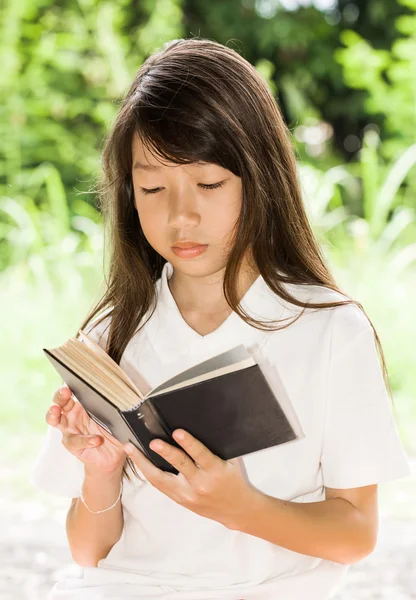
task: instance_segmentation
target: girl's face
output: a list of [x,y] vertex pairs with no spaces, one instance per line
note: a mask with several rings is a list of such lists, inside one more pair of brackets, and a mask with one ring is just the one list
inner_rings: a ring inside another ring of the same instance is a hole
[[[136,134],[133,138],[132,149],[134,200],[144,235],[152,247],[178,270],[188,274],[208,275],[217,272],[225,267],[230,246],[233,227],[238,219],[241,207],[242,195],[242,180],[231,172],[213,163],[179,165],[172,163],[161,162],[144,147]],[[172,247],[179,241],[189,241],[208,246],[205,252],[191,258],[180,258],[173,252]]]

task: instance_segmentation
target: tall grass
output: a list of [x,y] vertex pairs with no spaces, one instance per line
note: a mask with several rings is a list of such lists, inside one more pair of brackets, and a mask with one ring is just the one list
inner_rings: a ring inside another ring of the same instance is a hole
[[24,445],[34,431],[44,430],[44,409],[51,401],[51,393],[59,380],[46,363],[42,348],[57,345],[74,333],[83,316],[99,293],[103,274],[103,260],[102,229],[100,216],[94,208],[79,200],[78,207],[85,213],[70,217],[65,192],[58,172],[52,165],[41,165],[34,174],[34,179],[46,188],[47,206],[37,207],[31,198],[23,193],[16,198],[0,197],[0,214],[3,253],[1,257],[4,266],[0,276],[0,320],[2,335],[0,339],[0,358],[2,366],[2,401],[0,405],[0,432],[12,444]]
[[[365,136],[358,162],[351,165],[340,165],[323,173],[308,165],[300,165],[300,175],[306,202],[310,217],[337,281],[344,290],[362,303],[378,331],[385,353],[394,396],[396,422],[409,453],[416,454],[416,439],[414,435],[416,424],[416,381],[415,358],[416,321],[414,317],[414,299],[416,295],[416,227],[415,210],[401,206],[401,187],[416,163],[416,145],[411,146],[390,164],[384,165],[380,159],[377,150],[379,143],[376,133],[370,130]],[[362,206],[362,216],[357,216],[351,208],[359,202]]]

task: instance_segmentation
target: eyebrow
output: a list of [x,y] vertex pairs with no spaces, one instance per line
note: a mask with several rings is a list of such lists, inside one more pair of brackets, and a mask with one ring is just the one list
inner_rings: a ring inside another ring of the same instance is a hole
[[[159,170],[163,167],[160,166],[154,165],[149,165],[143,164],[139,162],[135,162],[133,166],[133,170],[139,170],[152,171]],[[204,161],[196,161],[198,162],[190,163],[191,166],[203,166],[208,164],[208,162]]]

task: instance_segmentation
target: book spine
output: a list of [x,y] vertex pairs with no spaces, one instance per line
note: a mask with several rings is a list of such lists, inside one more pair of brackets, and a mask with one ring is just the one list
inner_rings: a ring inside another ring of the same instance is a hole
[[140,419],[142,417],[146,427],[153,436],[163,440],[170,444],[176,445],[176,443],[172,437],[172,432],[153,404],[150,398],[139,406],[137,413]]
[[155,466],[163,470],[174,474],[178,474],[178,470],[165,460],[162,456],[151,449],[149,445],[152,440],[156,438],[164,440],[168,443],[179,447],[172,437],[163,428],[154,412],[146,401],[140,408],[136,407],[136,409],[122,412],[123,417],[129,425],[133,432],[137,440],[140,440],[141,445],[145,447],[147,456]]

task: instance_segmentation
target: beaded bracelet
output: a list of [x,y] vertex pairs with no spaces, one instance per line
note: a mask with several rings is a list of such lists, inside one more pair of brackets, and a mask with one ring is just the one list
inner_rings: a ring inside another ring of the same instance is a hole
[[91,510],[86,503],[83,497],[82,490],[82,488],[80,494],[80,498],[83,503],[85,506],[91,513],[96,514],[102,513],[107,511],[111,509],[117,504],[121,497],[122,491],[122,481],[120,484],[120,491],[117,500],[109,507],[105,509],[96,511]]

